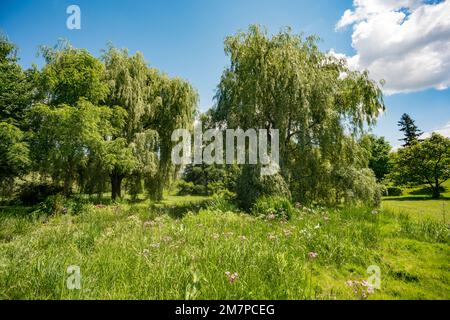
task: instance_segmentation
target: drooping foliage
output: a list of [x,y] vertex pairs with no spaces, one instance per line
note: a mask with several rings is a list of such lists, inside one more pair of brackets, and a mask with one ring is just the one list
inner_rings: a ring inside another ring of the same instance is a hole
[[157,132],[147,125],[161,101],[158,95],[158,90],[160,86],[160,74],[155,70],[149,68],[141,53],[130,56],[127,50],[121,50],[110,46],[103,56],[106,68],[105,79],[110,90],[105,102],[109,107],[120,106],[125,110],[126,114],[121,128],[111,139],[111,146],[108,159],[108,173],[111,179],[112,191],[112,198],[121,197],[121,190],[122,180],[126,177],[131,177],[136,192],[140,191],[139,185],[142,179],[155,174],[157,161],[156,156]]
[[343,170],[367,168],[367,155],[354,140],[364,132],[364,126],[374,124],[378,115],[384,108],[381,91],[377,84],[370,80],[366,72],[350,71],[344,62],[320,51],[315,38],[311,37],[304,39],[286,29],[271,37],[258,26],[251,26],[248,32],[241,32],[225,39],[225,52],[230,58],[230,65],[223,73],[216,95],[215,120],[230,127],[273,129],[280,129],[280,164],[283,177],[287,182],[295,199],[304,202],[341,202],[343,192],[351,191],[354,185],[342,183]]
[[168,179],[173,168],[171,157],[172,150],[175,144],[171,139],[172,133],[175,129],[188,128],[192,126],[193,120],[197,109],[198,95],[195,89],[185,80],[178,78],[171,78],[164,76],[161,80],[161,85],[159,91],[161,102],[154,115],[149,125],[157,131],[159,140],[158,151],[159,155],[158,172],[149,184],[149,192],[151,197],[156,200],[162,199],[163,195],[163,188]]
[[75,106],[61,105],[55,108],[44,104],[37,104],[30,112],[30,122],[33,133],[30,143],[35,169],[43,175],[47,174],[55,181],[63,181],[64,193],[68,195],[72,192],[72,187],[78,173],[87,167],[90,159],[103,159],[107,145],[104,138],[114,130],[109,126],[110,110],[98,107],[87,101],[82,99]]

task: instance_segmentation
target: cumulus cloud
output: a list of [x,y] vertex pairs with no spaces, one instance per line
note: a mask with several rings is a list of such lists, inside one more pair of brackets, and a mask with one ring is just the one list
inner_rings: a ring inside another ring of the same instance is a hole
[[354,0],[354,9],[346,10],[336,26],[337,30],[353,25],[352,44],[357,53],[353,56],[346,56],[350,68],[361,70],[368,69],[373,80],[385,80],[384,92],[388,94],[419,91],[431,88],[440,90],[447,89],[450,85],[450,0],[443,1],[405,0]]

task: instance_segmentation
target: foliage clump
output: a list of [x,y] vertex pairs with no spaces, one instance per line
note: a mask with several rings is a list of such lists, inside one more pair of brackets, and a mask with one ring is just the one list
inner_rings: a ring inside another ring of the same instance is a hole
[[252,214],[257,216],[262,217],[267,220],[287,220],[291,219],[295,212],[295,210],[291,203],[289,199],[282,197],[272,197],[263,196],[258,199],[252,209]]
[[236,184],[236,196],[238,205],[245,211],[251,211],[252,207],[260,197],[267,196],[280,196],[290,200],[291,194],[288,185],[281,174],[277,174],[269,176],[261,176],[259,166],[244,166]]

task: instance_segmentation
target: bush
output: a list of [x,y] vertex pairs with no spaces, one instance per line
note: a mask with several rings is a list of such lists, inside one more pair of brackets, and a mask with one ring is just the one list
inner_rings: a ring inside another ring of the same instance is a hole
[[24,185],[23,185],[18,195],[18,199],[25,205],[35,205],[45,201],[49,196],[54,196],[63,193],[63,188],[57,185],[52,184],[48,183],[29,183]]
[[65,213],[69,212],[66,206],[66,200],[64,196],[60,195],[56,195],[54,196],[50,196],[41,203],[40,204],[38,208],[35,212],[36,213],[42,213],[48,215]]
[[238,180],[236,191],[236,197],[239,207],[248,212],[250,212],[255,203],[260,197],[267,196],[278,196],[290,199],[291,195],[289,188],[283,177],[279,174],[268,176],[260,176],[260,166],[245,166]]
[[177,185],[178,189],[179,189],[178,194],[179,196],[189,195],[193,194],[194,186],[195,185],[191,182],[187,182],[183,180],[180,180]]
[[194,185],[193,192],[192,194],[195,195],[207,195],[208,191],[207,193],[207,188],[203,185]]
[[291,203],[287,198],[281,197],[269,197],[263,196],[258,199],[252,209],[252,214],[263,217],[266,219],[271,220],[277,219],[284,220],[289,220],[293,215],[294,209]]
[[182,180],[178,182],[177,186],[179,190],[177,194],[181,196],[190,195],[207,195],[208,193],[208,189],[203,185],[197,185],[191,182],[187,182],[183,180]]
[[402,194],[402,189],[397,187],[388,187],[387,190],[387,195],[390,196],[401,196]]

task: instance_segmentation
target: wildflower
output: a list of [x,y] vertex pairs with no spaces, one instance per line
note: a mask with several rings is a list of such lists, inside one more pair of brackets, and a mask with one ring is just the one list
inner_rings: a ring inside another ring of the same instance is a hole
[[275,214],[271,213],[272,214],[267,215],[266,220],[269,221],[275,220],[276,217]]
[[97,204],[99,205],[95,205],[96,210],[97,209],[101,209],[106,208],[106,206],[101,204]]
[[143,255],[147,256],[150,252],[149,249],[144,249],[143,251]]
[[226,271],[225,274],[227,277],[230,283],[230,284],[234,284],[234,283],[237,279],[239,275],[238,274],[237,272],[232,273],[228,271]]
[[284,229],[283,232],[286,237],[288,237],[292,235],[292,231],[288,229]]
[[151,220],[144,222],[144,227],[151,227],[156,225],[156,222],[154,221],[149,221]]
[[369,294],[373,294],[374,292],[374,288],[370,286],[367,288],[367,293]]
[[364,280],[360,283],[365,287],[369,287],[369,283],[365,280]]
[[113,236],[114,234],[114,230],[111,228],[107,228],[105,231],[104,236],[109,237],[109,236]]
[[378,210],[373,210],[372,213],[374,215],[378,214],[379,213]]
[[245,241],[247,240],[246,236],[243,235],[239,237],[240,240],[244,242]]
[[168,242],[172,241],[172,238],[170,236],[166,236],[162,238],[163,243],[164,242]]
[[219,234],[215,233],[214,233],[212,236],[214,240],[220,239],[218,238],[220,237]]
[[268,236],[269,240],[276,240],[277,239],[276,235],[275,235],[272,233],[271,232]]
[[232,232],[225,232],[224,235],[226,237],[231,237],[235,234]]
[[315,252],[309,252],[308,254],[309,258],[313,260],[317,258],[318,254]]
[[347,280],[349,281],[346,281],[347,286],[352,287],[354,284],[355,283],[351,280]]
[[150,245],[150,247],[155,248],[159,248],[160,247],[160,243],[154,243]]

